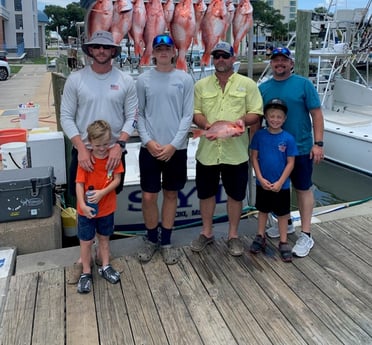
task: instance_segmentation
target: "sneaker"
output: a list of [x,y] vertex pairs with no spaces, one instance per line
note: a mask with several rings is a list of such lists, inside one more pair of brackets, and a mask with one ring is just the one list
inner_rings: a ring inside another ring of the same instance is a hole
[[92,274],[84,273],[82,274],[81,274],[78,282],[77,291],[82,294],[87,293],[88,293],[91,291],[92,283]]
[[[278,230],[278,225],[277,223],[272,227],[268,228],[266,231],[267,236],[271,238],[278,238],[280,237],[279,228]],[[289,225],[288,226],[287,234],[291,234],[295,233],[295,228],[293,224]]]
[[195,252],[200,252],[205,249],[206,246],[214,242],[214,236],[213,236],[209,238],[202,234],[200,234],[198,238],[192,241],[190,245],[191,250]]
[[164,245],[160,247],[160,251],[163,258],[164,263],[168,265],[172,265],[177,263],[179,259],[179,254],[178,250],[171,245],[170,244],[168,245]]
[[244,246],[242,242],[239,238],[232,238],[227,241],[228,250],[229,254],[233,256],[241,256],[244,252]]
[[99,268],[98,271],[99,275],[111,283],[114,284],[118,283],[120,280],[120,273],[114,270],[111,265],[107,265],[107,266]]
[[151,260],[154,254],[159,247],[158,243],[154,243],[150,241],[146,238],[144,236],[144,245],[142,249],[137,254],[139,261],[143,262],[147,262]]
[[266,243],[266,238],[260,235],[256,235],[256,236],[252,243],[250,247],[250,252],[256,254],[262,251],[265,251]]
[[312,237],[302,232],[301,233],[299,237],[296,242],[295,246],[293,247],[292,252],[293,254],[299,257],[304,257],[308,255],[310,251],[314,244],[314,241]]
[[279,244],[279,250],[282,261],[287,262],[291,262],[292,260],[292,249],[290,245],[286,242],[285,243],[281,242]]

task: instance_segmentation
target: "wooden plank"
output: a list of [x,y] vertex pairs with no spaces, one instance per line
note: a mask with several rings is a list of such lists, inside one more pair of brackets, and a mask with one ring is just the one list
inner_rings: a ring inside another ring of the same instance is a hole
[[[300,302],[292,305],[291,310],[285,310],[282,305],[280,308],[291,321],[291,322],[302,335],[308,344],[350,344],[354,343],[355,339],[359,339],[363,345],[369,342],[362,342],[370,338],[368,334],[356,324],[352,318],[345,314],[343,310],[317,287],[316,283],[323,279],[331,278],[328,274],[311,259],[311,255],[304,258],[294,260],[294,264],[288,264],[284,263],[279,260],[272,260],[263,255],[259,257],[288,285],[287,290],[296,295]],[[271,287],[273,279],[265,280],[259,284],[265,289]],[[305,270],[309,275],[304,275],[301,270],[301,266],[312,265],[312,269]],[[278,289],[277,294],[283,294],[284,288],[277,284]],[[338,289],[346,294],[346,289]],[[320,250],[314,247],[312,251]],[[308,318],[302,320],[303,316]],[[307,326],[311,324],[311,329]]]
[[[283,315],[281,312],[260,287],[252,277],[252,273],[256,271],[261,271],[260,265],[255,264],[253,260],[246,254],[238,258],[234,258],[228,254],[226,244],[222,241],[217,241],[214,245],[203,251],[201,256],[205,266],[212,275],[213,279],[213,284],[203,281],[212,295],[214,290],[217,292],[215,300],[220,312],[228,324],[239,344],[305,344],[301,337]],[[190,257],[190,261],[199,255],[194,254]],[[277,278],[272,282],[275,286]],[[260,273],[266,276],[266,271]]]
[[219,312],[211,298],[206,298],[208,294],[190,263],[184,254],[180,259],[179,264],[170,266],[169,269],[180,292],[183,300],[195,324],[202,339],[204,345],[215,344],[227,344],[232,345],[237,344],[231,332]]
[[163,345],[168,344],[167,338],[160,319],[145,276],[141,265],[136,258],[130,257],[121,258],[124,264],[124,270],[122,276],[122,282],[123,294],[125,298],[133,336],[135,344],[158,345]]
[[116,284],[111,284],[103,278],[98,275],[96,265],[93,269],[94,289],[94,295],[96,307],[96,311],[99,330],[99,336],[101,344],[110,345],[116,345],[121,344],[130,345],[134,344],[128,319],[128,316],[125,303],[123,296],[120,282]]
[[168,269],[164,263],[159,253],[157,253],[149,263],[143,265],[143,269],[161,320],[164,329],[167,335],[168,342],[172,345],[187,345],[191,344],[195,345],[202,344],[199,334],[187,309]]
[[39,273],[39,281],[36,299],[34,322],[32,340],[32,345],[65,345],[65,326],[64,283],[64,269],[54,269]]
[[[344,264],[336,253],[328,247],[329,238],[321,232],[316,229],[312,231],[316,241],[314,249],[319,247],[319,250],[311,250],[311,256],[314,261],[331,275],[357,298],[361,300],[365,307],[372,309],[372,285],[355,273],[353,269]],[[371,270],[365,265],[368,269],[364,276]],[[345,249],[341,251],[345,254]],[[350,256],[354,256],[349,252],[348,252]]]
[[[99,345],[99,340],[95,306],[94,296],[93,292],[86,294],[78,294],[76,285],[68,284],[65,281],[66,299],[66,345]],[[72,266],[66,268],[66,270],[73,270]],[[66,272],[66,275],[70,274],[71,277],[71,273]],[[93,288],[94,290],[94,283]]]
[[18,345],[31,344],[34,311],[37,287],[38,273],[32,273],[18,276],[12,276],[9,286],[9,292],[4,310],[3,318],[1,324],[0,344],[5,345]]

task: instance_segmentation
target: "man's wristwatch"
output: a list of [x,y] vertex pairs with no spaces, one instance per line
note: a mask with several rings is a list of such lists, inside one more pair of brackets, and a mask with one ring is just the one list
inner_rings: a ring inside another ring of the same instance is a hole
[[313,145],[316,145],[320,147],[323,147],[324,146],[324,142],[322,141],[317,141],[313,143],[315,144]]
[[121,140],[117,140],[116,143],[121,147],[122,151],[124,151],[126,147],[126,141]]

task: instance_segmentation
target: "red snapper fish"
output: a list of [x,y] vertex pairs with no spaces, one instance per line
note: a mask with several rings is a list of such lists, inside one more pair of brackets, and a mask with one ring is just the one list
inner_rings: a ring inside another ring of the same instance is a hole
[[232,24],[233,37],[234,41],[233,46],[235,54],[238,54],[240,42],[241,42],[253,25],[253,8],[249,0],[240,0],[235,12]]
[[202,21],[204,16],[207,9],[207,6],[204,0],[198,0],[195,4],[194,2],[195,22],[196,22],[195,29],[195,33],[193,39],[193,43],[196,45],[200,44],[199,43],[199,36],[201,24]]
[[170,25],[172,21],[174,13],[175,7],[173,0],[167,0],[163,5],[164,16],[165,18],[166,24],[166,28],[169,32],[170,30]]
[[222,139],[229,138],[238,134],[245,133],[245,128],[244,124],[242,120],[235,121],[229,121],[221,120],[213,123],[211,127],[207,130],[197,129],[192,129],[193,138],[197,138],[204,135],[208,139]]
[[143,56],[141,57],[140,64],[141,66],[145,65],[150,65],[152,53],[152,43],[155,36],[165,33],[166,24],[162,4],[160,0],[149,0],[145,5],[146,9],[147,19],[146,25],[144,31],[145,48]]
[[90,39],[93,33],[99,30],[109,31],[112,23],[113,11],[113,5],[112,0],[97,0],[96,2],[89,12],[88,17],[87,23],[88,29],[88,39]]
[[143,50],[145,46],[144,39],[144,30],[146,23],[146,10],[144,0],[133,0],[133,5],[132,26],[129,33],[134,42],[134,52],[136,56],[142,55]]
[[234,17],[235,11],[235,6],[233,2],[233,0],[226,0],[227,18],[225,25],[225,30],[223,40],[226,39],[227,33],[229,28],[232,23]]
[[170,25],[171,31],[171,35],[174,41],[175,45],[178,50],[178,56],[176,64],[176,68],[181,70],[187,71],[186,55],[187,51],[190,46],[195,33],[195,14],[192,0],[182,0],[177,5],[176,3],[173,19]]
[[201,60],[201,65],[208,65],[210,61],[210,56],[212,50],[223,36],[225,32],[226,23],[227,19],[227,11],[226,6],[224,0],[211,0],[211,1],[203,18],[201,25],[202,38],[202,42],[204,47],[204,53]]
[[132,25],[132,17],[133,13],[132,8],[132,3],[128,0],[116,0],[114,4],[114,11],[113,15],[112,24],[110,30],[113,36],[114,42],[119,45],[124,37],[129,31]]

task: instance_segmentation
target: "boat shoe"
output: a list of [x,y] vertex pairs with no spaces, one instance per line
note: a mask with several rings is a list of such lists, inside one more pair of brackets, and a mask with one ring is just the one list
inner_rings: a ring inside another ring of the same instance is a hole
[[238,238],[232,238],[227,241],[228,251],[230,255],[235,256],[241,256],[244,252],[244,246],[242,241]]
[[190,249],[195,252],[200,252],[205,249],[206,246],[214,242],[214,236],[213,236],[209,238],[202,234],[200,234],[199,237],[193,240],[190,245]]

